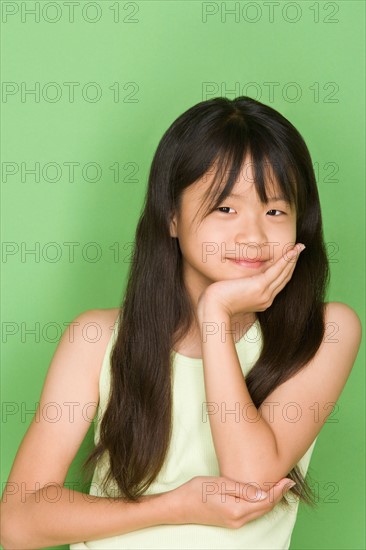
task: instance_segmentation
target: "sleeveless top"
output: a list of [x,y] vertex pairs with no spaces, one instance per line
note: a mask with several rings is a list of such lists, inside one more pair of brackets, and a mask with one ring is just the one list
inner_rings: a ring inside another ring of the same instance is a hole
[[[290,545],[291,537],[297,515],[299,499],[290,492],[287,498],[290,505],[286,511],[279,503],[269,512],[237,529],[197,524],[169,525],[159,525],[116,536],[70,544],[70,550],[91,549],[105,550],[112,549],[127,550],[137,549],[166,550],[179,549],[248,549],[252,550],[263,549],[287,550]],[[156,479],[144,494],[160,493],[174,489],[196,476],[220,476],[219,467],[211,433],[209,419],[203,412],[203,405],[206,401],[202,359],[184,356],[172,350],[172,373],[173,423],[172,438],[164,464]],[[243,374],[246,376],[259,357],[262,344],[262,336],[258,318],[235,345]],[[110,385],[110,356],[118,331],[118,317],[111,337],[107,346],[101,370],[99,384],[100,401],[95,419],[95,429],[94,442],[98,442],[100,422],[108,401]],[[119,497],[118,486],[112,481],[107,490],[107,494],[102,492],[100,484],[107,470],[107,460],[103,461],[95,467],[89,494],[102,497]],[[305,477],[306,475],[317,438],[316,438],[297,464]]]

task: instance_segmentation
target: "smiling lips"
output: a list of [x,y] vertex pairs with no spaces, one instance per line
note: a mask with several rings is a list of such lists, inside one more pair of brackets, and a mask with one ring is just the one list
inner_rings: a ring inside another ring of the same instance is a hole
[[235,264],[239,266],[254,268],[260,267],[267,261],[265,260],[260,260],[243,258],[245,259],[225,258],[228,259]]

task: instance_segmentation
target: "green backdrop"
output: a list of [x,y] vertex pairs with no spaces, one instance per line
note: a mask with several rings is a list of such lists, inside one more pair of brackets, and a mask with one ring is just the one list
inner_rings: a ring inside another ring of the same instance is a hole
[[[2,411],[1,439],[2,447],[1,476],[3,487],[22,438],[30,422],[51,359],[65,325],[84,310],[119,306],[129,265],[133,237],[142,204],[150,163],[161,135],[178,115],[199,101],[216,96],[249,95],[277,109],[299,129],[309,146],[317,174],[332,276],[327,300],[348,303],[364,320],[364,201],[364,70],[363,66],[365,5],[363,1],[299,2],[104,1],[80,2],[72,8],[63,2],[1,2],[2,20],[2,329]],[[326,423],[317,442],[309,469],[319,496],[319,508],[314,512],[300,506],[290,549],[364,549],[364,359],[362,348],[338,404],[337,421]],[[78,469],[92,435],[91,428],[68,474],[67,483],[78,479]]]

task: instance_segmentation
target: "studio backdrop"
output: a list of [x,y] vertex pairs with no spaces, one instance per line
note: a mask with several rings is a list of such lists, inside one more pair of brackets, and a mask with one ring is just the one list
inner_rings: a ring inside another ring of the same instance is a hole
[[[193,104],[218,96],[233,98],[244,94],[275,108],[293,123],[303,136],[311,152],[319,190],[331,277],[327,300],[347,303],[364,319],[364,250],[365,221],[364,124],[364,34],[365,2],[354,0],[329,2],[319,1],[137,1],[107,0],[70,2],[54,1],[1,1],[2,49],[2,161],[2,372],[1,477],[3,489],[17,450],[34,414],[48,367],[59,340],[68,323],[86,309],[119,307],[122,299],[131,258],[136,223],[140,215],[150,164],[159,140],[170,124]],[[364,350],[362,346],[345,389],[318,437],[309,470],[318,505],[315,511],[300,505],[290,549],[364,549]],[[82,486],[79,468],[92,442],[92,425],[68,473],[65,486],[87,492],[88,486]],[[43,412],[57,422],[57,406]],[[328,336],[336,338],[336,327],[328,327]],[[86,338],[98,338],[92,326]]]

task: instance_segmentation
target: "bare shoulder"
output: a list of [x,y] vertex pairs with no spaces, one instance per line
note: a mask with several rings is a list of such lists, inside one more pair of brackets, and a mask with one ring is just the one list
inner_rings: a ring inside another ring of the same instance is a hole
[[325,323],[334,323],[336,328],[341,331],[346,339],[352,338],[351,339],[353,343],[360,343],[362,336],[362,323],[356,311],[347,304],[340,302],[329,302],[325,304]]
[[99,318],[101,324],[101,328],[112,330],[115,322],[116,321],[120,311],[120,308],[107,308],[105,309],[98,309],[90,310],[86,313],[90,313],[90,315],[94,315]]
[[[120,309],[94,309],[80,313],[67,326],[56,348],[47,371],[37,409],[20,445],[7,481],[20,488],[21,482],[27,489],[27,493],[34,492],[47,483],[63,485],[69,468],[85,436],[96,413],[99,397],[99,376],[107,345],[112,335],[112,330]],[[19,503],[24,491],[15,491],[10,501]],[[57,405],[57,423],[53,412],[48,413],[50,405],[52,412]],[[50,422],[48,414],[53,415]]]
[[355,358],[356,358],[362,338],[362,324],[360,318],[353,308],[346,304],[341,302],[329,302],[325,304],[325,316],[326,332],[330,341],[337,343],[338,353],[349,357],[353,357],[353,361],[346,361],[342,364],[349,365],[351,369]]
[[[362,336],[362,328],[360,319],[356,312],[348,305],[340,302],[330,302],[325,304],[324,312],[325,330],[321,344],[312,359],[293,376],[272,391],[259,408],[261,415],[270,425],[275,437],[279,459],[278,465],[270,473],[273,479],[279,479],[287,474],[305,454],[318,435],[327,418],[332,411],[331,407],[336,405],[350,375],[358,353]],[[288,419],[287,415],[281,414],[275,415],[272,408],[274,402],[279,407],[278,411],[285,410],[289,403],[294,404],[299,412],[295,421]]]
[[93,374],[95,380],[99,380],[99,376],[105,352],[108,344],[113,332],[114,326],[119,314],[120,310],[119,308],[108,308],[104,309],[93,309],[85,311],[78,315],[74,322],[76,324],[77,328],[83,335],[83,339],[93,343],[94,350],[93,355],[94,359],[93,364],[95,371]]

